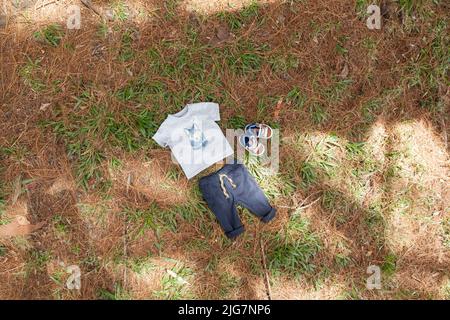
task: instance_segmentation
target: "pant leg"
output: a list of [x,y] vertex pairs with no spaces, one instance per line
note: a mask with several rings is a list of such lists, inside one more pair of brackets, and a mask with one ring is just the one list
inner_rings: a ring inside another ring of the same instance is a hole
[[247,208],[250,212],[259,217],[264,222],[268,222],[274,218],[277,210],[270,205],[267,198],[253,177],[242,164],[238,164],[232,172],[230,172],[230,175],[233,180],[238,186],[233,192],[236,202]]
[[232,193],[228,191],[228,199],[224,194],[220,185],[220,181],[218,173],[214,173],[214,174],[201,178],[199,182],[199,187],[204,199],[216,217],[225,233],[226,236],[231,239],[235,238],[239,235],[244,232],[244,228],[239,217],[235,204],[235,199]]

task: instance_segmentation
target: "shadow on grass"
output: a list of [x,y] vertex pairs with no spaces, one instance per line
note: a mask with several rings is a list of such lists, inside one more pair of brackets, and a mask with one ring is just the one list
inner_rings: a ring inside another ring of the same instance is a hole
[[[402,156],[402,141],[394,140],[395,131],[389,128],[385,143],[373,146],[378,153],[386,156],[380,164],[376,163],[378,157],[364,152],[361,146],[351,142],[343,143],[344,139],[333,134],[302,133],[299,139],[292,139],[288,143],[310,145],[311,150],[306,147],[298,147],[296,152],[291,147],[283,160],[297,159],[297,162],[287,161],[292,168],[284,168],[298,173],[299,177],[291,176],[298,185],[304,185],[296,191],[306,197],[321,198],[319,202],[306,211],[293,207],[290,212],[291,217],[303,214],[313,227],[313,232],[327,244],[319,250],[310,263],[315,267],[315,271],[303,274],[313,284],[339,275],[348,286],[345,297],[350,298],[372,297],[421,298],[429,298],[439,296],[448,274],[445,266],[448,262],[448,251],[442,243],[442,232],[432,226],[445,222],[445,209],[441,208],[438,197],[427,209],[420,207],[420,202],[433,196],[426,187],[440,188],[428,180],[427,185],[414,181],[410,182],[400,174],[404,160]],[[376,265],[382,269],[382,290],[369,291],[365,288],[366,280],[369,276],[366,271],[369,265]],[[439,158],[439,153],[446,155],[443,159],[448,158],[441,143],[430,167],[442,165],[445,161]],[[430,222],[429,214],[435,210],[442,210],[444,216]],[[283,260],[278,264],[280,270],[288,271],[289,264]],[[296,266],[291,274],[302,274],[300,266]],[[425,193],[409,192],[424,187]],[[414,212],[414,202],[418,203],[419,214]],[[413,163],[420,167],[420,162],[413,158]],[[287,258],[298,255],[294,250]],[[439,185],[439,178],[431,178]],[[413,175],[418,174],[407,170],[405,172]],[[445,170],[438,176],[445,177]],[[371,160],[368,167],[365,159]],[[307,239],[304,234],[300,239]],[[420,123],[415,130],[419,131]],[[434,136],[431,130],[428,135]],[[429,143],[435,141],[430,138]]]
[[[36,155],[45,153],[49,145],[62,146],[61,151],[69,154],[72,169],[81,168],[86,190],[80,187],[76,192],[52,197],[44,196],[39,188],[32,192],[33,214],[52,220],[56,210],[69,222],[69,239],[62,260],[88,261],[83,266],[84,281],[91,284],[80,293],[82,298],[97,298],[99,290],[129,289],[124,273],[116,273],[105,267],[115,259],[120,261],[122,234],[110,243],[92,237],[85,219],[79,218],[78,193],[107,198],[111,196],[102,160],[116,159],[123,155],[140,158],[139,150],[156,148],[145,143],[164,117],[188,102],[212,100],[220,103],[223,122],[232,127],[257,120],[280,126],[285,139],[298,131],[332,133],[357,143],[366,141],[369,130],[378,118],[384,118],[388,127],[406,120],[431,120],[436,131],[445,132],[447,123],[445,80],[448,40],[445,36],[442,15],[445,8],[433,5],[431,18],[419,17],[414,34],[394,19],[386,19],[384,32],[367,31],[363,19],[355,19],[354,2],[341,0],[336,7],[330,8],[327,2],[314,1],[277,3],[261,6],[254,5],[232,12],[208,14],[186,13],[177,1],[155,2],[155,13],[150,20],[137,22],[126,2],[114,7],[116,22],[103,22],[96,16],[84,19],[82,30],[65,30],[62,36],[55,28],[27,26],[31,29],[16,33],[13,27],[3,30],[0,61],[2,112],[0,116],[2,153],[1,165],[6,168],[5,181],[32,168],[36,170],[53,166],[50,161],[45,165],[34,161]],[[323,199],[313,207],[317,212],[303,220],[303,211],[294,219],[280,209],[280,221],[262,232],[257,222],[245,214],[244,221],[249,228],[245,236],[234,244],[225,240],[212,215],[205,207],[197,193],[183,206],[154,207],[151,197],[122,190],[116,199],[119,209],[132,209],[135,220],[117,218],[111,234],[122,230],[127,222],[132,230],[147,226],[146,233],[130,242],[130,247],[149,237],[139,250],[129,252],[129,258],[143,258],[150,252],[155,256],[176,257],[191,263],[198,274],[197,282],[208,281],[211,285],[198,285],[205,291],[195,293],[202,298],[261,298],[261,270],[258,243],[260,235],[266,236],[269,263],[275,272],[304,276],[313,284],[336,273],[344,278],[349,292],[353,283],[358,290],[363,291],[366,267],[373,263],[383,265],[391,254],[385,246],[385,219],[377,206],[363,206],[358,200],[318,177],[309,176],[317,181],[315,187],[301,192],[304,198],[317,192]],[[44,268],[39,269],[26,279],[29,298],[50,297],[52,286]],[[53,230],[44,229],[35,235],[38,252],[57,251],[65,240],[58,239]],[[292,155],[294,181],[298,191],[311,171],[298,166],[308,155]],[[315,226],[322,224],[345,239],[332,250]],[[45,121],[58,125],[51,128],[39,127],[43,135],[39,140],[33,128]],[[289,197],[282,196],[273,200],[282,205],[290,203]],[[97,109],[108,111],[98,117],[89,116]],[[78,255],[70,253],[74,244],[83,252]],[[422,22],[429,18],[433,27],[429,31]],[[190,245],[192,250],[186,258],[182,251]],[[422,44],[421,39],[429,36],[430,43]],[[382,183],[376,187],[383,189],[390,186]],[[31,151],[24,155],[19,146]],[[402,38],[403,31],[408,34],[408,41]],[[282,146],[281,154],[290,152]],[[148,217],[158,216],[154,223]],[[280,166],[284,173],[287,162]]]

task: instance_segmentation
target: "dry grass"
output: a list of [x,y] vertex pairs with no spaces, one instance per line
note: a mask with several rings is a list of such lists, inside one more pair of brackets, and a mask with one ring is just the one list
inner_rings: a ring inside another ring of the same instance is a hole
[[[176,299],[181,298],[266,299],[259,245],[260,237],[265,243],[273,294],[275,299],[376,299],[449,298],[450,235],[448,125],[448,6],[425,1],[422,5],[400,8],[396,2],[388,1],[381,31],[369,31],[360,15],[365,1],[229,1],[162,1],[94,1],[101,9],[111,8],[116,20],[104,21],[83,6],[81,30],[46,28],[62,20],[68,0],[36,10],[29,8],[10,18],[0,34],[0,223],[22,212],[31,223],[45,222],[43,228],[28,236],[0,239],[0,298],[9,299],[98,299]],[[278,210],[277,218],[267,226],[261,224],[245,210],[240,213],[247,232],[233,243],[227,240],[198,192],[197,179],[187,181],[169,155],[149,139],[164,117],[189,102],[209,100],[220,102],[223,129],[256,120],[281,128],[280,173],[273,174],[249,160],[248,166]],[[382,267],[382,290],[366,290],[367,266],[374,264]],[[83,285],[80,291],[67,290],[65,283],[69,275],[64,269],[70,265],[80,265]]]
[[189,194],[187,180],[179,176],[175,178],[168,177],[168,173],[175,170],[174,166],[171,160],[170,152],[154,152],[149,155],[151,160],[147,162],[140,159],[136,159],[128,161],[122,161],[122,165],[118,172],[113,172],[111,176],[114,186],[118,193],[129,192],[134,192],[137,196],[142,195],[151,202],[155,202],[163,206],[176,205],[187,203]]

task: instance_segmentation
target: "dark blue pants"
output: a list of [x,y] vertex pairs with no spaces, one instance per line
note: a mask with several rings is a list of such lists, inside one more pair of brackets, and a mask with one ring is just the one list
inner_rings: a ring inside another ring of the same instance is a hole
[[268,222],[275,216],[276,211],[269,203],[266,197],[255,180],[248,172],[244,165],[240,164],[226,164],[223,168],[216,172],[200,179],[199,186],[204,199],[218,220],[227,237],[234,238],[244,232],[244,228],[238,215],[236,205],[238,204],[246,208],[261,219],[264,222]]

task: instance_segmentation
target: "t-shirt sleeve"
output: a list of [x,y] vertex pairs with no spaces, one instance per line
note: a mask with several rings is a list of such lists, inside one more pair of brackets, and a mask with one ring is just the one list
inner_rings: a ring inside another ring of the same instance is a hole
[[220,114],[219,105],[216,103],[209,102],[206,102],[202,103],[196,103],[191,105],[190,108],[192,108],[194,114],[197,115],[203,115],[207,117],[209,119],[213,121],[220,121]]
[[159,128],[152,138],[162,147],[167,147],[169,142],[169,137],[168,132],[165,127],[163,123]]

